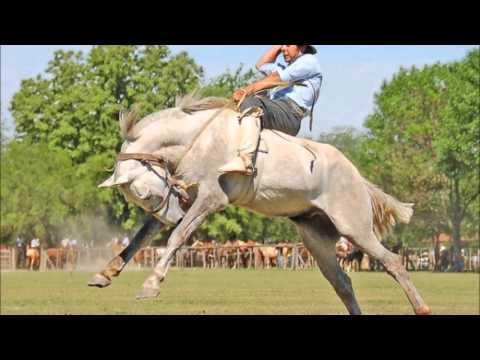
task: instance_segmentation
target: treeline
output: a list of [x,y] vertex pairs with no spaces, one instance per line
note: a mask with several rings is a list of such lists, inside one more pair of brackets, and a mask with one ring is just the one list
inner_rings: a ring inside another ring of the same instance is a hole
[[[38,237],[47,245],[54,245],[64,236],[75,236],[80,239],[99,244],[109,241],[113,233],[132,232],[141,224],[145,216],[143,210],[127,203],[116,189],[97,189],[97,185],[107,177],[121,145],[118,123],[118,111],[138,103],[141,116],[174,105],[177,96],[199,89],[202,95],[229,97],[234,90],[254,80],[257,75],[240,67],[206,83],[200,66],[184,52],[173,56],[167,46],[96,46],[87,54],[69,51],[56,51],[44,74],[23,81],[10,106],[17,132],[13,139],[5,139],[2,130],[1,155],[1,242],[12,242],[16,236]],[[400,70],[390,81],[384,83],[376,95],[374,112],[366,119],[363,131],[351,128],[335,129],[315,140],[332,144],[344,152],[367,178],[403,201],[415,203],[415,215],[410,226],[398,226],[390,238],[412,244],[428,239],[440,232],[451,233],[457,245],[461,236],[478,238],[479,188],[479,148],[480,56],[476,49],[459,62]],[[198,238],[233,239],[254,239],[261,242],[300,241],[295,229],[287,219],[262,217],[231,205],[224,211],[211,215],[193,236]],[[157,238],[169,236],[167,228]]]

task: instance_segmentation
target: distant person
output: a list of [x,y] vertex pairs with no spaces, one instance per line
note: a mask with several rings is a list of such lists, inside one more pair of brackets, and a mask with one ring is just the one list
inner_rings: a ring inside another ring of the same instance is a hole
[[128,235],[125,235],[122,241],[122,246],[128,247],[127,246],[129,245],[130,241]]
[[30,247],[33,248],[39,248],[40,246],[40,240],[38,238],[34,238],[31,240]]
[[450,271],[453,272],[462,272],[465,266],[465,259],[462,253],[460,253],[455,255],[454,255],[453,259],[454,258],[452,266]]
[[24,240],[22,237],[18,236],[16,239],[16,264],[17,268],[23,268],[25,263],[26,257],[26,245]]
[[25,242],[23,238],[19,236],[16,239],[16,246],[19,247],[25,246]]
[[64,238],[61,242],[61,246],[65,248],[68,247],[68,246],[70,242],[69,238]]
[[440,250],[440,261],[439,259],[440,265],[440,270],[441,272],[445,272],[448,270],[449,264],[449,252],[443,245]]

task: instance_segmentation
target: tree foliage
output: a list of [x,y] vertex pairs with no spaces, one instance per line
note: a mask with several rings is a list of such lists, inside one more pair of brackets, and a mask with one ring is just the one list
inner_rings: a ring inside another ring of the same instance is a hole
[[[184,52],[173,56],[166,46],[96,46],[87,54],[70,51],[57,51],[43,74],[23,81],[20,89],[14,96],[10,107],[16,126],[16,139],[6,139],[2,120],[1,159],[2,180],[1,189],[1,240],[11,239],[15,234],[39,237],[51,245],[67,231],[100,242],[110,231],[132,230],[142,223],[145,216],[143,210],[126,202],[116,189],[97,189],[96,185],[108,175],[106,169],[112,166],[122,141],[119,135],[118,112],[138,103],[141,116],[174,105],[176,97],[198,88],[203,96],[230,97],[235,90],[257,79],[258,75],[252,70],[245,71],[242,64],[234,71],[229,70],[207,83],[203,82],[203,70]],[[478,237],[480,141],[480,49],[469,52],[463,61],[399,70],[390,81],[385,81],[375,97],[375,109],[365,122],[366,133],[350,128],[337,128],[321,135],[317,141],[334,145],[346,155],[364,176],[401,200],[415,203],[415,213],[411,225],[397,227],[393,236],[411,244],[441,232],[451,232],[458,247],[461,234]],[[300,241],[294,225],[285,218],[268,218],[235,206],[229,206],[224,211],[212,214],[193,236],[198,238],[233,239],[251,239],[268,242]],[[158,235],[163,239],[169,234],[167,229]]]
[[462,61],[449,64],[437,64],[421,68],[401,69],[390,82],[385,82],[375,99],[376,107],[374,113],[366,119],[365,126],[370,130],[369,139],[365,143],[365,168],[378,184],[382,185],[386,190],[405,200],[416,203],[416,214],[411,225],[415,231],[411,233],[412,237],[421,237],[432,236],[441,231],[451,231],[458,250],[461,224],[478,198],[479,131],[480,127],[479,106],[480,96],[479,91],[479,50],[474,50]]
[[[21,88],[13,97],[10,109],[15,121],[19,139],[26,144],[44,143],[48,148],[41,151],[52,151],[60,149],[66,152],[82,176],[93,176],[96,184],[100,183],[107,174],[104,169],[112,166],[116,155],[120,148],[122,140],[119,134],[118,115],[120,110],[137,104],[141,115],[174,106],[176,96],[190,92],[198,85],[204,71],[184,52],[172,56],[167,46],[119,46],[95,46],[86,56],[81,52],[66,51],[60,50],[55,53],[44,74],[22,81]],[[132,229],[144,216],[142,211],[135,206],[128,204],[118,192],[113,189],[97,191],[98,199],[109,205],[108,211],[111,221],[121,224],[126,229]]]
[[8,144],[1,158],[1,170],[2,174],[1,191],[1,234],[3,241],[15,234],[21,234],[25,236],[37,236],[48,244],[52,244],[55,240],[52,235],[58,233],[59,229],[63,227],[66,218],[80,214],[95,206],[96,191],[94,181],[91,176],[82,176],[80,168],[75,167],[70,157],[66,151],[57,149],[49,150],[46,144],[31,144],[13,141]]

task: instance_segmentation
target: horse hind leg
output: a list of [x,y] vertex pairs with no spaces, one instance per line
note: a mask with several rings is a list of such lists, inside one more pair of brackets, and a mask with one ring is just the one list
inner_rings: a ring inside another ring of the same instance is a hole
[[415,314],[420,315],[428,315],[432,312],[421,297],[411,280],[402,262],[401,256],[393,253],[384,247],[378,240],[372,231],[368,236],[360,237],[348,237],[350,241],[362,249],[368,255],[380,261],[380,262],[385,268],[388,274],[392,276],[401,286],[404,291],[414,310]]
[[333,224],[329,224],[317,216],[311,217],[307,215],[291,219],[296,225],[306,247],[315,259],[322,273],[332,286],[344,304],[351,315],[360,315],[361,311],[354,294],[350,278],[342,269],[337,260],[335,246],[340,237],[338,233],[334,228]]

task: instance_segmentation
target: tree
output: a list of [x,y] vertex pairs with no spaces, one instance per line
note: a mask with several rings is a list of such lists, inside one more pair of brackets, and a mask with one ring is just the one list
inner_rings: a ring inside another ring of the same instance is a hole
[[363,165],[364,159],[363,144],[366,139],[366,134],[352,127],[336,127],[330,132],[321,133],[317,141],[319,142],[329,144],[335,147],[343,153],[353,164],[361,169]]
[[63,226],[66,219],[84,212],[95,202],[95,185],[92,178],[79,176],[79,169],[73,165],[71,158],[65,150],[50,150],[46,144],[30,144],[12,140],[6,147],[1,158],[1,170],[2,176],[0,197],[2,205],[0,210],[1,226],[1,242],[11,240],[14,234],[20,234],[31,237],[35,236],[40,238],[46,245],[53,245],[57,242],[56,235]]
[[420,237],[431,236],[446,229],[451,231],[455,249],[458,253],[460,246],[460,232],[461,224],[472,205],[477,204],[479,184],[478,170],[479,158],[479,140],[478,136],[480,127],[479,108],[479,50],[474,50],[462,61],[445,65],[437,64],[419,69],[413,67],[409,70],[401,69],[389,83],[385,82],[375,98],[376,109],[365,122],[365,127],[369,129],[368,140],[364,143],[366,158],[365,167],[377,183],[388,192],[399,195],[406,201],[416,202],[416,213],[411,226],[414,230],[411,235]]
[[247,85],[259,79],[259,75],[251,69],[244,71],[244,65],[240,63],[240,66],[233,72],[227,69],[224,73],[213,79],[206,85],[201,89],[201,95],[204,97],[210,96],[223,97],[227,98],[231,97],[234,91]]
[[[13,97],[10,109],[16,124],[18,136],[25,144],[45,143],[50,150],[63,149],[70,157],[74,165],[79,166],[83,175],[93,176],[97,185],[105,176],[104,168],[111,167],[123,141],[119,135],[118,115],[121,108],[130,108],[134,103],[139,105],[140,116],[169,107],[173,107],[177,95],[187,94],[198,85],[204,71],[184,52],[172,56],[167,46],[95,46],[86,56],[81,52],[65,51],[61,50],[54,53],[54,57],[49,63],[45,73],[34,78],[22,81],[21,88]],[[111,220],[122,224],[124,228],[130,229],[144,217],[143,212],[133,205],[127,203],[118,192],[110,189],[98,192],[98,198],[111,205],[108,210]]]
[[459,251],[461,234],[461,225],[472,205],[476,205],[474,213],[478,215],[480,209],[476,201],[480,193],[479,178],[480,156],[480,48],[469,53],[465,60],[448,65],[441,77],[437,78],[437,85],[443,93],[444,100],[442,111],[442,126],[438,128],[439,135],[433,145],[438,158],[438,169],[448,180],[448,215],[452,232],[453,243],[457,252]]

